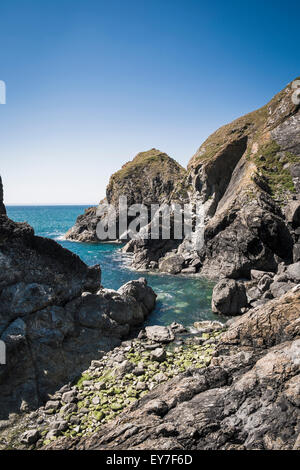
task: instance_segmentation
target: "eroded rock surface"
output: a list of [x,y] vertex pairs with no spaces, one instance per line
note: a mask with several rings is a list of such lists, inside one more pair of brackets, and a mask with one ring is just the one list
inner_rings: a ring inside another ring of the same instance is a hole
[[273,449],[299,449],[300,414],[299,409],[300,371],[300,286],[281,298],[272,300],[263,307],[255,309],[235,321],[221,337],[209,366],[198,370],[192,367],[188,371],[158,386],[134,403],[128,410],[118,416],[118,420],[111,421],[89,436],[59,439],[48,445],[49,449],[160,449],[164,450],[185,449]]
[[[187,199],[187,190],[184,184],[184,180],[186,172],[184,168],[166,154],[156,149],[151,150],[137,154],[132,161],[127,162],[122,168],[111,176],[106,191],[106,199],[100,202],[98,208],[92,207],[86,210],[85,213],[79,216],[75,224],[66,234],[66,238],[73,240],[84,242],[95,242],[99,241],[96,232],[97,223],[101,220],[106,228],[110,217],[107,213],[107,205],[109,204],[116,209],[116,228],[117,230],[116,239],[122,238],[126,241],[126,234],[119,233],[119,224],[118,220],[119,202],[120,197],[127,197],[127,202],[128,206],[135,204],[143,204],[148,208],[153,204],[162,204]],[[128,216],[128,225],[133,218]]]

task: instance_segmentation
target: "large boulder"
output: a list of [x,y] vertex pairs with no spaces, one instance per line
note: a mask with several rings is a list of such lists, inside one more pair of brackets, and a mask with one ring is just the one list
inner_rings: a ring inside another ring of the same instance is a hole
[[166,343],[170,342],[174,340],[174,334],[171,328],[169,327],[162,326],[158,326],[154,325],[156,326],[150,326],[146,327],[146,334],[147,338],[155,342],[162,343]]
[[171,274],[177,274],[181,272],[183,268],[184,262],[185,261],[182,255],[178,254],[172,254],[174,255],[169,255],[164,258],[162,258],[159,264],[159,268],[161,272],[165,272]]
[[246,306],[248,302],[247,299],[246,290],[244,284],[241,282],[236,281],[232,279],[223,279],[216,284],[213,290],[212,301],[212,308],[213,312],[220,314],[229,316],[234,315],[240,315],[242,312],[242,308]]
[[153,310],[155,306],[156,300],[156,295],[152,289],[152,288],[147,285],[147,281],[144,277],[134,281],[130,281],[122,286],[118,291],[122,296],[130,296],[134,298],[139,304],[144,307],[145,313],[147,314]]

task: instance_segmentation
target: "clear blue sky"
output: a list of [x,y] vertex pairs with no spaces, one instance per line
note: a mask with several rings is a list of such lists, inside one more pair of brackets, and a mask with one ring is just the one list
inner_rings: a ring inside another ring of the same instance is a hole
[[185,166],[192,155],[209,134],[225,123],[262,105],[300,73],[299,24],[300,8],[299,1],[255,0],[231,1],[167,0],[0,0],[0,79],[7,83],[7,105],[0,105],[0,170],[4,182],[6,203],[44,204],[49,203],[97,203],[104,195],[109,176],[138,152],[154,147],[161,149]]

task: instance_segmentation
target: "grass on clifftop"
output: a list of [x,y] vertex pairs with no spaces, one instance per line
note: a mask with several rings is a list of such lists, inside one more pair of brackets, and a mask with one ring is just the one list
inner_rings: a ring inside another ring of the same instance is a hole
[[269,187],[271,195],[276,198],[281,199],[286,192],[295,192],[293,181],[289,169],[289,165],[299,161],[299,157],[294,155],[289,152],[280,152],[280,146],[275,142],[270,140],[270,142],[260,147],[255,156],[252,156],[252,159],[256,165],[260,174],[263,176]]
[[133,160],[128,162],[118,171],[111,176],[116,181],[124,179],[131,176],[133,172],[137,172],[145,167],[147,167],[150,171],[162,173],[165,171],[170,172],[172,169],[172,173],[185,174],[185,169],[177,162],[166,154],[156,149],[151,149],[151,150],[139,153]]

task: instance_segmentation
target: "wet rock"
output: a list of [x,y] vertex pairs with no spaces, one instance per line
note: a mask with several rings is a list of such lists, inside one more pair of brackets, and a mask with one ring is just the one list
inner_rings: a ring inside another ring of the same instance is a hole
[[196,273],[196,268],[192,266],[185,268],[181,270],[181,273],[184,274],[192,274]]
[[173,322],[170,326],[170,327],[174,333],[182,333],[187,332],[187,330],[183,325],[176,322]]
[[145,278],[141,278],[136,281],[130,281],[122,286],[118,291],[122,295],[126,296],[127,295],[132,296],[134,299],[145,307],[146,314],[148,314],[154,309],[156,301],[156,295],[152,289],[152,288],[147,285],[147,281]]

